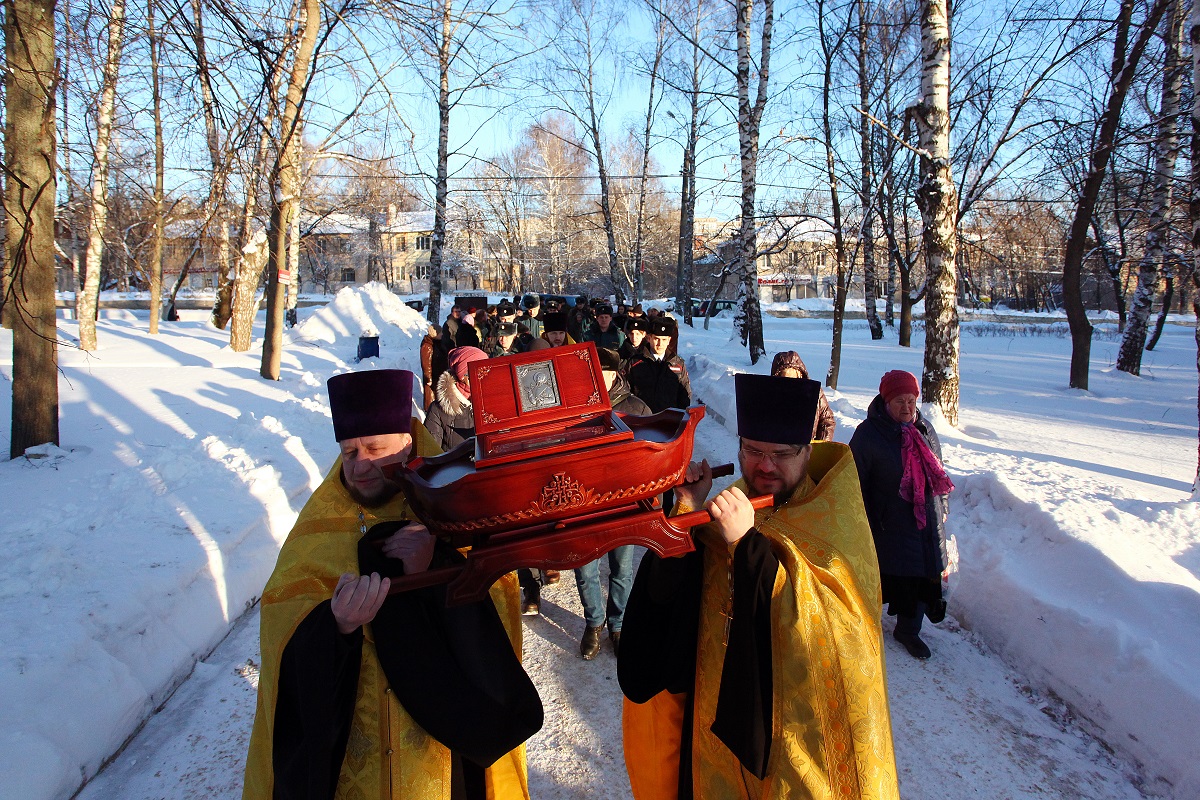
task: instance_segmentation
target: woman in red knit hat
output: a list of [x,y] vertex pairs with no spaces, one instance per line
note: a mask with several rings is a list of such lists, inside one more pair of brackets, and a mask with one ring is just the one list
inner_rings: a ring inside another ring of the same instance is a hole
[[850,442],[859,475],[862,493],[879,560],[884,603],[888,603],[888,613],[897,617],[894,636],[916,659],[930,658],[930,649],[919,636],[924,616],[936,624],[944,618],[946,604],[941,593],[941,575],[947,564],[945,533],[946,499],[953,487],[942,466],[940,442],[931,424],[922,416],[918,407],[920,388],[912,373],[896,370],[887,372],[880,381],[879,392],[868,408],[867,417],[856,429]]

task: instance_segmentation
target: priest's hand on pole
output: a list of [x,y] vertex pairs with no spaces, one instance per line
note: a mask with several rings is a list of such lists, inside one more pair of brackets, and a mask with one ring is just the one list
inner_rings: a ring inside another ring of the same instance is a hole
[[674,488],[676,507],[683,511],[693,511],[702,507],[712,487],[713,479],[713,474],[709,464],[706,459],[701,462],[690,462],[683,477],[683,482]]
[[344,635],[349,635],[364,624],[371,622],[386,598],[390,587],[390,581],[376,573],[366,576],[357,576],[348,573],[341,576],[335,588],[331,602],[331,608],[339,631]]
[[435,538],[424,525],[417,523],[410,523],[397,531],[384,540],[382,547],[383,554],[387,557],[402,560],[405,575],[411,575],[428,570],[434,550]]
[[713,520],[719,526],[722,537],[730,545],[736,544],[754,525],[755,518],[754,507],[741,489],[734,486],[723,491],[715,497],[708,507],[709,512]]

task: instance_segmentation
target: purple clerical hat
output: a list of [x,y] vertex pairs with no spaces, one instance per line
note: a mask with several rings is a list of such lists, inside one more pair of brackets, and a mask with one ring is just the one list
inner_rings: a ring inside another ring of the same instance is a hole
[[811,441],[821,389],[820,383],[814,380],[750,374],[736,374],[735,387],[738,435],[744,439],[781,444],[807,445]]
[[413,373],[405,370],[388,369],[345,373],[333,376],[327,383],[336,441],[369,436],[397,433],[409,433],[411,424]]

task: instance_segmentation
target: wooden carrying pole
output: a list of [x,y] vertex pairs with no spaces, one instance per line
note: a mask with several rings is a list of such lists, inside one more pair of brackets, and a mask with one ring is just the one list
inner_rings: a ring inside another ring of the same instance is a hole
[[[521,531],[508,531],[496,538],[506,540],[498,545],[482,544],[472,550],[464,563],[391,578],[389,594],[449,583],[448,602],[454,604],[481,599],[486,596],[488,587],[503,574],[519,567],[570,569],[592,561],[615,547],[627,544],[643,544],[665,558],[694,551],[689,529],[713,520],[707,508],[667,518],[660,507],[633,505],[610,514],[562,521],[552,526],[538,526],[523,536]],[[749,499],[755,509],[769,508],[775,502],[772,494]],[[712,468],[713,478],[733,475],[733,464],[727,464]],[[562,557],[556,557],[555,551],[562,552]]]

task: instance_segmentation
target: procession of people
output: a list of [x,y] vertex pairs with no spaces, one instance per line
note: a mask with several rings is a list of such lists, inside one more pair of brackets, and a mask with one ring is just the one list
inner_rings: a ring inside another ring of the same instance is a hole
[[[635,800],[702,798],[898,798],[882,641],[883,603],[898,617],[893,636],[917,659],[931,656],[919,635],[922,619],[942,620],[945,498],[953,487],[942,468],[936,434],[915,408],[919,391],[911,374],[891,371],[849,445],[834,442],[835,415],[797,352],[777,354],[770,375],[734,375],[740,480],[713,496],[710,464],[692,461],[661,498],[663,512],[674,516],[706,508],[712,522],[691,529],[695,551],[669,559],[627,544],[573,569],[583,612],[579,657],[595,660],[607,629],[624,698],[622,714],[626,766]],[[262,597],[262,675],[245,785],[245,798],[529,798],[524,742],[542,726],[542,700],[522,666],[522,617],[539,614],[542,587],[558,579],[557,571],[522,568],[497,580],[485,601],[447,606],[444,586],[389,594],[390,580],[463,561],[465,555],[428,531],[390,478],[391,466],[449,451],[476,435],[469,364],[590,341],[614,412],[639,418],[697,402],[679,348],[680,326],[672,316],[603,301],[562,304],[530,293],[485,307],[453,307],[443,325],[430,327],[420,346],[421,381],[403,370],[367,370],[337,375],[329,381],[330,410],[341,455],[301,513]],[[425,411],[423,425],[411,412],[414,402]]]

